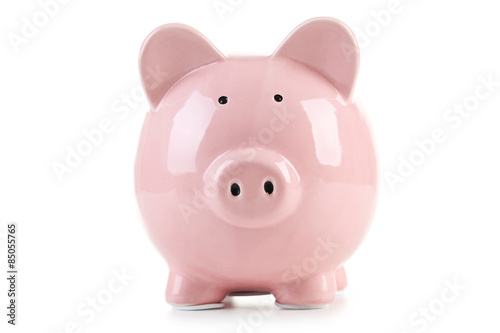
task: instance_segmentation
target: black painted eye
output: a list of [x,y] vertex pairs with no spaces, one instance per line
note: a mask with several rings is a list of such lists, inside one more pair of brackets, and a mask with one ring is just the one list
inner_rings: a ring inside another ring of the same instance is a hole
[[284,99],[283,98],[280,94],[276,94],[275,96],[274,94],[274,100],[278,102],[280,102]]
[[269,195],[273,193],[274,187],[272,182],[268,181],[266,181],[264,185],[264,189],[266,193],[270,194]]
[[228,101],[228,97],[224,96],[220,96],[222,97],[219,97],[218,102],[221,104],[226,104]]
[[231,186],[230,190],[232,195],[234,196],[238,196],[241,192],[239,185],[235,183],[234,182]]

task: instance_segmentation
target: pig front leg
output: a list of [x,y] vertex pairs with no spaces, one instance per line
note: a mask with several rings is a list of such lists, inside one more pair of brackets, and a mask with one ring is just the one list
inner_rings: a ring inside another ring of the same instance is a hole
[[174,309],[183,310],[203,310],[208,309],[223,308],[225,304],[221,303],[229,291],[223,289],[219,286],[190,276],[185,274],[181,274],[174,271],[170,271],[168,279],[166,293],[166,301],[174,307]]
[[272,291],[276,299],[276,304],[280,307],[287,309],[311,309],[327,307],[329,303],[333,302],[337,289],[334,270],[310,276],[306,278],[298,278],[279,286]]
[[348,282],[347,281],[347,277],[345,272],[345,268],[342,266],[337,269],[335,273],[335,279],[337,291],[339,291],[344,290],[347,286]]

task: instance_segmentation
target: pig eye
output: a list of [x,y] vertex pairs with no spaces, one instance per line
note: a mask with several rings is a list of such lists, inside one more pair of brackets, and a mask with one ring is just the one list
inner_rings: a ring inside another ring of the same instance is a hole
[[283,98],[280,94],[276,94],[275,96],[274,94],[274,100],[278,102],[280,102],[284,99]]
[[228,97],[224,96],[220,96],[222,97],[219,97],[218,102],[221,104],[226,104],[228,101]]
[[231,194],[234,196],[239,196],[241,192],[239,185],[235,183],[233,183],[230,188]]
[[274,190],[274,186],[272,182],[270,181],[266,181],[264,185],[264,190],[268,195],[272,194]]

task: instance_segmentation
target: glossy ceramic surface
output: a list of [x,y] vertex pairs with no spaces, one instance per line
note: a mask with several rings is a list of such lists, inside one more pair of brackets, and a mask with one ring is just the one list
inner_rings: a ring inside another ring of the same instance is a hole
[[153,31],[144,42],[140,56],[140,74],[151,108],[145,119],[138,148],[135,173],[137,199],[149,236],[167,262],[170,270],[166,293],[167,302],[183,308],[219,303],[229,293],[237,291],[270,291],[283,307],[311,308],[332,302],[336,292],[347,284],[343,265],[359,245],[368,230],[375,208],[377,185],[376,158],[370,132],[364,117],[352,96],[359,65],[358,46],[350,30],[340,21],[329,18],[316,18],[303,23],[292,32],[270,57],[225,57],[206,38],[190,27],[178,24],[168,24]]

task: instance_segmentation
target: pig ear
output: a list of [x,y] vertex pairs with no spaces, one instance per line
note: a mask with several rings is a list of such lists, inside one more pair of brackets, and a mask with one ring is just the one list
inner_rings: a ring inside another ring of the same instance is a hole
[[353,34],[345,24],[338,20],[331,18],[314,18],[303,23],[299,26],[286,38],[273,55],[273,57],[284,57],[292,59],[301,63],[309,67],[322,75],[330,81],[337,89],[344,100],[350,101],[352,97],[355,83],[359,67],[359,50],[357,42]]
[[188,26],[180,24],[167,24],[156,29],[147,37],[142,46],[139,58],[139,70],[142,83],[149,101],[153,109],[156,108],[168,90],[182,77],[191,71],[202,66],[225,59],[224,57],[203,35],[194,29]]

